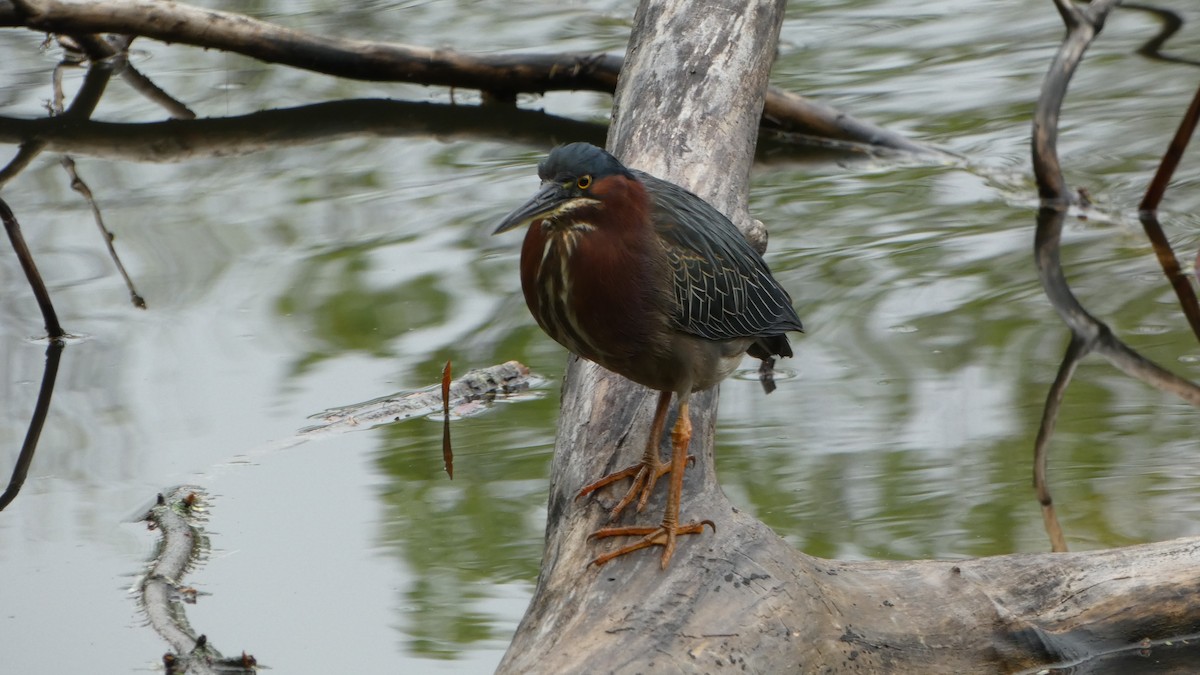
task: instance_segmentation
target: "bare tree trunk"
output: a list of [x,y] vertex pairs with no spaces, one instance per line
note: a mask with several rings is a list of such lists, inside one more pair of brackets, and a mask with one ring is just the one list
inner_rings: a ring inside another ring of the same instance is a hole
[[[790,576],[794,551],[760,523],[734,510],[715,481],[713,437],[717,398],[715,390],[691,397],[694,466],[686,473],[683,520],[712,519],[717,532],[684,538],[665,573],[655,551],[627,556],[598,569],[587,565],[599,550],[615,544],[587,542],[587,535],[602,525],[615,495],[603,492],[598,499],[574,501],[579,488],[610,470],[636,462],[648,433],[653,397],[648,390],[573,357],[565,380],[558,440],[552,469],[546,549],[534,599],[500,667],[500,672],[646,671],[696,666],[690,650],[727,645],[705,657],[703,667],[713,666],[712,657],[757,659],[777,650],[762,643],[758,614],[785,599],[761,591]],[[626,163],[681,184],[702,195],[748,231],[747,188],[757,125],[786,2],[778,0],[704,2],[702,8],[685,0],[655,0],[641,3],[617,92],[609,148]],[[661,492],[637,518],[653,525],[664,505]],[[769,629],[785,642],[793,637],[776,622]],[[761,661],[753,669],[770,669]]]
[[[574,501],[579,488],[609,471],[636,462],[648,432],[652,397],[648,391],[587,362],[572,358],[566,376],[550,489],[545,553],[534,597],[499,668],[500,673],[653,672],[709,672],[725,667],[751,673],[814,672],[1015,672],[1200,632],[1200,604],[1189,601],[1200,589],[1200,538],[1090,553],[1014,555],[968,561],[848,562],[820,560],[796,551],[764,525],[731,506],[716,481],[712,457],[716,391],[692,397],[694,467],[686,475],[682,520],[712,519],[717,532],[683,538],[668,570],[660,571],[657,551],[634,553],[596,569],[587,562],[614,542],[588,542],[587,535],[602,525],[616,497],[603,490],[597,499]],[[685,0],[649,0],[642,2],[617,94],[609,148],[628,164],[687,186],[728,214],[753,236],[746,210],[746,187],[758,118],[785,4],[783,0],[689,2]],[[643,513],[625,519],[654,524],[664,504],[659,493]],[[795,397],[802,406],[802,392],[780,392]]]

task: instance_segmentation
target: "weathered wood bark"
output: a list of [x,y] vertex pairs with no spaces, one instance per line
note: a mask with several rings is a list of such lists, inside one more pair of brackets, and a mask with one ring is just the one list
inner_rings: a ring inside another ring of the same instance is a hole
[[[579,488],[607,471],[636,461],[648,430],[652,400],[649,392],[574,357],[568,367],[550,488],[545,552],[534,598],[498,671],[503,673],[636,672],[714,672],[724,668],[757,673],[808,672],[1017,672],[1155,640],[1200,633],[1200,606],[1190,600],[1200,588],[1200,538],[1090,553],[1015,555],[968,561],[847,562],[816,559],[793,549],[761,523],[732,507],[716,483],[713,460],[714,391],[692,397],[694,467],[687,472],[682,520],[713,519],[717,532],[685,538],[665,572],[655,552],[634,554],[595,569],[588,560],[615,543],[587,541],[619,494],[607,493],[594,500],[574,500]],[[746,183],[755,124],[783,10],[783,0],[703,2],[703,12],[684,0],[643,1],[616,98],[610,148],[627,163],[691,187],[747,228]],[[653,523],[663,507],[660,493],[642,514],[621,520]],[[803,384],[777,391],[803,405]],[[803,309],[803,289],[794,289]]]

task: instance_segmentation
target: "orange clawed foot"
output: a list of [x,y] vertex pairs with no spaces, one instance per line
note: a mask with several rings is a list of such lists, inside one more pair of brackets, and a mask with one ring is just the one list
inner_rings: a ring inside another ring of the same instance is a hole
[[620,556],[651,546],[662,546],[664,549],[661,560],[661,569],[666,569],[674,552],[677,535],[702,534],[705,524],[715,532],[715,524],[710,520],[678,525],[672,525],[665,523],[655,527],[611,527],[601,529],[589,536],[589,540],[617,536],[641,536],[642,538],[617,550],[601,555],[592,560],[590,564],[600,566]]
[[[633,477],[633,483],[624,496],[609,512],[609,522],[615,521],[624,509],[630,505],[636,497],[638,501],[636,509],[640,513],[647,503],[659,478],[671,472],[671,464],[663,462],[656,457],[647,456],[639,463],[608,475],[582,488],[575,499],[584,497],[606,486],[629,477]],[[688,462],[694,462],[694,457],[688,456]]]
[[590,535],[589,540],[619,536],[635,536],[641,538],[610,553],[598,556],[590,563],[600,566],[618,557],[650,546],[663,546],[661,568],[666,569],[674,552],[678,535],[701,534],[706,524],[716,532],[714,523],[708,520],[678,525],[683,485],[683,475],[689,461],[695,461],[687,453],[691,435],[687,391],[681,395],[677,422],[671,434],[672,444],[671,463],[664,463],[658,456],[658,443],[664,427],[671,396],[670,391],[660,393],[646,449],[639,463],[611,474],[582,488],[577,498],[585,496],[605,486],[628,477],[633,477],[633,483],[622,499],[610,512],[610,521],[615,520],[634,499],[638,497],[638,512],[644,508],[658,479],[667,473],[671,473],[662,523],[655,527],[635,526],[605,527]]

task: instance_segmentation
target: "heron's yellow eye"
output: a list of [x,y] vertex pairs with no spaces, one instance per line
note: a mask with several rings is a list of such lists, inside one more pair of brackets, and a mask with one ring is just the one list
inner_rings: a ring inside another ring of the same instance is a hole
[[582,190],[586,190],[590,187],[592,183],[592,179],[590,175],[585,175],[577,178],[577,187]]

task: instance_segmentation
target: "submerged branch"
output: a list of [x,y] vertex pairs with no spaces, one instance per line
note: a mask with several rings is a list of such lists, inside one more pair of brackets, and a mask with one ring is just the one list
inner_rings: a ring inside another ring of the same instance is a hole
[[[299,430],[300,435],[344,431],[435,414],[442,411],[447,418],[452,414],[460,417],[482,412],[486,403],[525,392],[543,381],[536,375],[532,374],[526,366],[515,360],[493,366],[471,370],[456,379],[415,391],[403,392],[360,403],[328,410],[312,417],[321,419],[321,423]],[[448,365],[443,374],[445,378],[449,372]]]
[[[1072,333],[1071,342],[1045,404],[1040,428],[1035,444],[1034,483],[1054,551],[1066,551],[1066,544],[1054,512],[1046,475],[1048,445],[1063,396],[1079,360],[1092,351],[1099,353],[1120,370],[1161,390],[1173,393],[1192,405],[1200,407],[1200,386],[1176,375],[1147,359],[1116,337],[1106,324],[1089,313],[1071,290],[1063,271],[1059,254],[1063,225],[1073,198],[1063,175],[1057,151],[1058,124],[1068,85],[1086,50],[1102,28],[1107,14],[1117,4],[1117,0],[1098,0],[1087,5],[1079,5],[1069,0],[1055,0],[1068,32],[1045,79],[1033,126],[1032,159],[1041,200],[1035,236],[1035,262],[1046,295]],[[1199,92],[1143,202],[1143,222],[1152,215],[1146,210],[1156,207],[1190,135],[1200,97]],[[1160,230],[1146,226],[1173,284],[1182,275],[1170,273],[1164,252],[1170,250]],[[1183,278],[1187,290],[1180,295],[1187,313],[1186,295],[1195,298],[1189,283]],[[1169,257],[1177,271],[1178,265],[1171,252]]]
[[1101,28],[1108,11],[1116,4],[1115,0],[1099,0],[1085,6],[1075,5],[1068,0],[1058,0],[1058,5],[1071,28],[1046,78],[1035,119],[1033,135],[1033,161],[1042,203],[1035,240],[1035,258],[1044,289],[1055,308],[1077,338],[1083,340],[1123,371],[1160,389],[1173,392],[1191,404],[1200,406],[1200,387],[1169,372],[1146,359],[1115,337],[1108,326],[1090,314],[1073,294],[1064,276],[1059,258],[1062,225],[1072,199],[1060,167],[1056,146],[1058,120],[1068,84],[1087,47]]
[[225,658],[209,643],[205,635],[196,635],[187,618],[184,603],[194,604],[198,594],[195,589],[182,585],[183,578],[208,553],[208,538],[203,528],[205,494],[199,487],[181,486],[165,494],[159,494],[153,507],[140,518],[162,535],[151,564],[139,583],[140,599],[150,625],[174,650],[164,655],[163,660],[167,673],[187,673],[195,675],[244,673],[248,675],[257,671],[255,658],[243,652],[240,657]]

